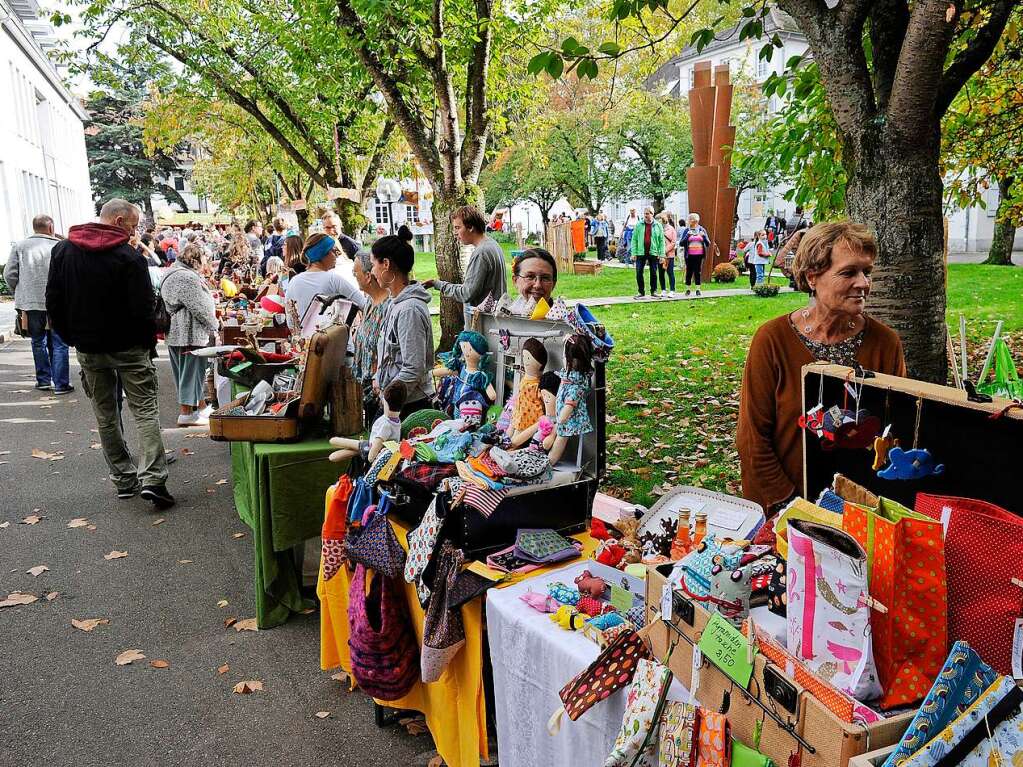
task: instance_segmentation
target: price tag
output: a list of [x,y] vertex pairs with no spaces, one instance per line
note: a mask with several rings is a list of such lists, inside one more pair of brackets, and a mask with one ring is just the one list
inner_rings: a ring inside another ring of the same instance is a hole
[[[744,688],[748,687],[753,671],[753,664],[748,655],[749,644],[746,637],[719,614],[715,612],[708,623],[698,644],[699,649],[706,655],[711,662]],[[754,657],[757,650],[754,646]]]
[[1023,679],[1023,619],[1016,619],[1013,634],[1012,659],[1012,669],[1013,677],[1017,680]]
[[834,405],[827,411],[836,426],[842,423],[844,419],[844,415],[841,408],[837,405]]
[[697,702],[697,693],[700,683],[700,669],[702,665],[703,655],[698,647],[693,647],[692,659],[691,678],[689,687],[690,703],[696,706]]
[[672,613],[673,606],[672,591],[669,583],[665,583],[662,587],[660,614],[663,620],[670,622],[673,616]]
[[612,583],[611,588],[611,603],[619,613],[624,614],[633,607],[633,595],[628,591]]

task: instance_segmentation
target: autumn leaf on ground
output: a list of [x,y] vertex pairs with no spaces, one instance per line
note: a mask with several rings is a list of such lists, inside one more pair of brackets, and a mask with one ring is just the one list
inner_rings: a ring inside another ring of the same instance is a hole
[[417,717],[417,718],[400,719],[400,724],[405,727],[409,735],[416,736],[428,732],[428,727],[426,726],[425,719]]
[[53,591],[55,592],[51,592],[47,593],[45,597],[47,601],[52,601],[58,597],[59,596],[59,592]]
[[237,619],[233,617],[230,617],[226,619],[225,618],[224,623],[225,627],[230,627],[236,623]]
[[188,564],[193,563],[193,560],[187,559],[182,559],[177,561],[180,564]]
[[127,557],[129,552],[123,551],[112,550],[109,554],[104,555],[104,560],[112,560]]
[[90,632],[99,625],[109,624],[109,619],[84,619],[80,620],[76,619],[72,619],[71,622],[72,626],[85,632]]
[[327,711],[319,711],[317,712],[316,712],[315,716],[320,719],[325,719],[329,717],[331,712]]
[[227,484],[227,480],[225,479],[220,479],[214,484],[219,485],[223,485]]
[[37,601],[38,597],[30,594],[25,594],[18,592],[13,592],[5,599],[0,602],[0,608],[28,604]]
[[235,539],[239,539],[245,537],[245,533],[243,532],[237,532],[232,534],[232,538]]
[[123,652],[116,657],[115,664],[121,666],[128,665],[137,660],[141,660],[146,657],[139,649],[131,649]]
[[78,528],[87,526],[90,522],[85,518],[75,518],[70,521],[67,526],[69,528]]
[[249,694],[254,692],[263,690],[263,683],[255,680],[239,681],[233,688],[233,692],[239,694]]
[[170,665],[168,661],[160,659],[150,661],[150,666],[154,668],[161,669],[167,669]]
[[44,565],[38,565],[40,566],[35,566],[26,571],[27,573],[32,575],[33,577],[37,577],[44,572],[49,571],[48,567]]
[[179,451],[181,455],[185,456],[189,456],[194,455],[194,451],[188,448],[187,448],[182,447]]
[[102,449],[102,445],[99,443],[94,443],[90,444],[90,449],[97,450],[98,450]]
[[165,522],[165,518],[159,518],[152,523],[152,526],[157,526]]
[[235,622],[234,627],[236,631],[258,631],[257,620],[256,618],[250,618]]
[[435,756],[428,762],[427,767],[444,767],[443,757],[438,754]]
[[43,517],[39,515],[33,514],[28,516],[27,516],[21,520],[22,524],[30,525],[34,525],[38,523]]
[[223,674],[228,672],[230,668],[228,664],[223,664],[222,666],[218,667],[217,672],[222,675]]
[[31,456],[43,460],[48,460],[52,458],[55,454],[47,452],[37,448],[33,448],[31,452]]
[[225,600],[220,600],[216,603],[218,608],[222,608],[227,607],[229,603],[228,600],[224,599]]

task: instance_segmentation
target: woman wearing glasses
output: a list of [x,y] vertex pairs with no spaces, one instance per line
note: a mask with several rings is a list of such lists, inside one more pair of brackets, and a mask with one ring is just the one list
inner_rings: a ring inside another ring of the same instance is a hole
[[554,258],[547,250],[540,248],[532,248],[527,250],[513,261],[513,282],[520,296],[527,300],[533,298],[538,302],[543,297],[549,305],[553,303],[552,294],[557,282],[557,266]]

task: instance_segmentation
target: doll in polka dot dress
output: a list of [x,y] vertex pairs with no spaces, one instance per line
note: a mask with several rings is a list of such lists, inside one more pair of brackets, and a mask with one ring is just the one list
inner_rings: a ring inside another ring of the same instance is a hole
[[561,380],[556,402],[556,413],[555,430],[544,443],[549,452],[549,459],[552,467],[558,462],[563,454],[570,437],[579,437],[593,431],[587,405],[587,399],[592,389],[591,376],[593,371],[592,362],[592,344],[587,336],[578,334],[568,337],[565,346],[565,368],[559,373]]

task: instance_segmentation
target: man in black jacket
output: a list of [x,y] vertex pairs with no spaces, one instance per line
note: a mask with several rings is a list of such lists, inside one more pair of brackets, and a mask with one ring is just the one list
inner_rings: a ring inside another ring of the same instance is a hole
[[[157,371],[153,360],[156,340],[153,291],[146,261],[128,242],[139,223],[139,208],[123,199],[111,199],[102,208],[99,222],[70,227],[67,239],[53,247],[46,293],[46,305],[53,329],[71,346],[76,347],[84,389],[92,402],[104,455],[113,477],[119,499],[129,499],[139,494],[162,510],[175,504],[166,487],[168,473],[159,419]],[[134,417],[140,441],[140,454],[137,466],[123,439],[116,394],[118,375]]]

